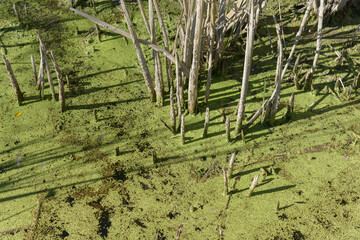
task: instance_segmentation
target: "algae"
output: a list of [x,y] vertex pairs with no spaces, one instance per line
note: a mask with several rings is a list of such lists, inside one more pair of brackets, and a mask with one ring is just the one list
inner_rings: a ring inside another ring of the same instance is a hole
[[[165,107],[158,108],[148,100],[147,92],[131,42],[103,29],[101,43],[94,33],[94,24],[67,11],[63,2],[28,0],[28,18],[20,25],[12,12],[10,1],[2,2],[1,40],[19,83],[25,94],[24,104],[18,107],[10,87],[4,65],[0,71],[0,137],[0,231],[1,239],[25,239],[30,237],[31,227],[37,224],[32,234],[33,239],[170,239],[176,237],[181,226],[180,239],[356,239],[360,238],[359,180],[359,145],[356,133],[360,133],[358,96],[353,95],[349,101],[340,101],[324,90],[334,73],[342,77],[347,87],[352,81],[346,64],[336,68],[335,55],[330,49],[322,48],[325,55],[320,57],[319,68],[314,77],[317,94],[294,90],[291,82],[283,82],[280,102],[287,102],[291,94],[295,92],[295,110],[291,121],[285,118],[286,109],[282,104],[273,127],[256,123],[245,134],[246,143],[238,141],[231,145],[227,142],[222,114],[230,117],[232,132],[236,117],[234,113],[240,94],[243,58],[244,36],[240,36],[240,42],[226,50],[222,73],[215,73],[207,106],[202,102],[206,80],[201,74],[199,84],[200,114],[186,116],[186,138],[183,146],[179,134],[174,136],[160,122],[159,117],[169,123],[169,101],[166,95]],[[30,54],[34,54],[36,63],[40,63],[35,28],[41,31],[46,46],[54,52],[64,76],[68,76],[70,85],[66,87],[66,112],[61,113],[57,102],[52,102],[49,89],[45,88],[45,100],[41,100],[33,85]],[[250,78],[249,95],[246,116],[247,121],[274,89],[276,59],[271,55],[266,30],[260,22],[256,43],[254,49],[254,63]],[[359,23],[359,17],[344,20],[342,28],[330,22],[324,30],[324,44],[330,43],[339,50]],[[226,199],[223,195],[222,167],[227,167],[233,151],[239,151],[229,186],[240,177],[235,189],[230,190],[231,196],[227,210],[222,214]],[[108,1],[96,2],[98,18],[126,29],[121,13]],[[312,32],[306,32],[297,49],[304,55],[303,63],[306,70],[310,66],[315,46]],[[295,16],[290,4],[289,9],[282,14],[288,50],[297,29],[291,21]],[[163,1],[160,8],[168,10],[165,17],[171,35],[175,34],[175,25],[171,18],[177,16],[179,9],[176,2]],[[135,4],[130,11],[140,37],[148,38]],[[245,196],[253,178],[265,170],[268,175],[255,189],[250,199]],[[210,108],[210,121],[207,138],[202,137],[206,106]],[[359,41],[348,51],[352,58],[358,63]],[[150,49],[143,48],[148,61],[152,63]],[[88,13],[95,14],[92,8],[83,6]],[[203,178],[216,160],[218,164]],[[157,163],[152,162],[153,151],[157,156]],[[271,24],[270,33],[275,37],[275,29]],[[20,117],[13,117],[18,111],[24,111]],[[12,229],[20,229],[10,234],[3,233]],[[265,14],[268,24],[273,16]],[[17,164],[19,153],[22,160]]]

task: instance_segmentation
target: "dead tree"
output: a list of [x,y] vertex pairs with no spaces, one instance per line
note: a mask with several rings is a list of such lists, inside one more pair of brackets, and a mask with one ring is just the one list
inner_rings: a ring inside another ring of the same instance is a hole
[[37,82],[37,78],[36,67],[33,54],[31,54],[31,62],[33,71],[34,79],[34,84],[35,86]]
[[206,87],[205,93],[204,102],[207,103],[209,98],[210,92],[211,83],[212,79],[212,72],[213,50],[215,34],[215,21],[216,15],[215,17],[216,11],[213,1],[211,4],[210,17],[210,25],[209,42],[209,46],[208,65],[208,71]]
[[251,68],[252,57],[252,53],[254,40],[255,29],[254,28],[254,8],[253,1],[251,1],[250,4],[250,17],[248,25],[247,35],[246,48],[244,66],[243,76],[242,83],[241,94],[238,106],[237,117],[235,129],[235,133],[237,136],[240,132],[242,127],[242,121],[244,117],[245,113],[245,107],[248,84]]
[[194,39],[193,56],[192,65],[190,71],[189,81],[188,94],[188,108],[189,114],[193,114],[197,111],[198,95],[198,85],[199,65],[201,53],[201,45],[202,29],[203,13],[204,1],[202,0],[197,0],[196,3],[196,15],[195,32]]
[[18,11],[16,3],[13,3],[13,7],[14,11],[19,23],[21,23],[21,20],[20,15]]
[[[169,47],[168,36],[167,32],[163,19],[161,15],[160,9],[157,0],[153,0],[153,1],[157,15],[161,31],[162,31],[164,44],[165,50],[169,51]],[[171,85],[172,87],[172,81],[170,76],[171,74],[171,66],[170,62],[167,58],[165,59],[166,63],[166,72],[168,83],[168,88],[169,90]]]
[[280,97],[281,85],[281,74],[283,55],[283,48],[281,40],[281,30],[280,26],[277,22],[275,15],[273,16],[276,27],[276,29],[278,40],[278,56],[277,60],[276,79],[275,86],[276,90],[274,98],[271,105],[270,116],[270,124],[273,125],[275,120],[275,116],[278,109],[278,105]]
[[313,64],[309,72],[306,74],[304,86],[304,90],[308,91],[312,89],[313,77],[318,61],[322,44],[322,35],[323,21],[323,17],[325,4],[325,0],[320,0],[319,15],[318,25],[317,36],[316,51],[314,59]]
[[51,77],[51,74],[49,66],[46,55],[47,50],[43,42],[40,34],[38,30],[36,30],[36,33],[38,36],[40,44],[40,49],[42,56],[42,60],[45,67],[46,72],[50,88],[52,95],[52,100],[56,100],[54,87],[53,84]]
[[[161,62],[160,58],[159,53],[154,50],[153,51],[154,66],[155,72],[155,83],[156,101],[158,106],[163,106],[164,100],[164,91],[163,78]],[[149,15],[150,36],[150,37],[152,44],[156,44],[155,22],[154,16],[154,12],[153,1],[149,1],[149,7],[148,5]]]
[[39,89],[41,98],[43,98],[44,86],[44,54],[45,54],[42,50],[42,48],[40,44],[39,43],[40,59],[40,63],[38,77],[37,85],[37,89],[38,91]]
[[176,108],[174,103],[173,90],[173,86],[170,86],[170,120],[171,118],[173,132],[176,132],[176,123],[175,108]]
[[14,75],[13,71],[9,62],[6,58],[4,54],[2,54],[2,57],[4,61],[6,69],[7,70],[11,85],[17,98],[17,99],[19,106],[21,105],[24,97],[23,98],[23,94],[21,91],[17,81]]
[[51,60],[52,60],[56,72],[59,88],[59,96],[60,110],[61,112],[65,111],[65,95],[64,84],[62,76],[60,69],[59,69],[53,53],[54,52],[50,51]]
[[145,80],[146,85],[150,94],[150,97],[152,101],[156,101],[156,96],[153,83],[150,72],[147,65],[146,61],[140,46],[139,43],[136,33],[131,20],[130,15],[127,9],[126,5],[125,0],[120,0],[120,2],[127,24],[135,50],[137,54],[138,58]]
[[207,107],[206,110],[205,118],[204,127],[203,137],[207,137],[208,130],[210,118],[210,114],[209,107]]

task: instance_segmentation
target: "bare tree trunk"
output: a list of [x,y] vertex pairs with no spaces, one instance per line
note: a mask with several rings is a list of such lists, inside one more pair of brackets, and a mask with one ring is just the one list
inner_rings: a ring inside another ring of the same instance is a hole
[[41,98],[43,98],[44,90],[44,54],[45,54],[42,50],[42,48],[40,44],[39,43],[40,57],[40,63],[38,76],[37,89],[38,90],[40,90],[40,94]]
[[204,127],[203,137],[207,137],[208,128],[209,126],[210,116],[209,107],[207,107],[206,110],[205,118]]
[[62,75],[56,61],[52,51],[50,51],[51,60],[52,60],[56,72],[59,88],[59,96],[60,108],[61,112],[64,112],[65,110],[65,96],[64,83],[62,77]]
[[300,59],[301,53],[299,53],[297,58],[296,59],[293,70],[293,74],[294,78],[293,80],[295,85],[295,89],[298,90],[300,89],[298,78],[300,70],[299,72],[298,67]]
[[200,49],[201,51],[202,26],[203,16],[203,11],[204,1],[202,0],[197,0],[196,5],[196,20],[194,40],[193,55],[193,59],[189,77],[188,98],[188,110],[191,115],[197,111],[198,95],[198,85],[199,63],[201,54]]
[[149,23],[147,20],[143,6],[141,2],[141,0],[137,0],[141,14],[143,18],[146,28],[150,36],[151,36],[151,32],[150,28]]
[[274,21],[276,26],[276,30],[278,39],[278,56],[277,60],[276,79],[275,86],[276,90],[274,98],[271,105],[270,118],[270,125],[274,125],[275,120],[275,116],[278,109],[278,103],[280,98],[281,84],[281,73],[283,57],[283,48],[281,40],[281,30],[280,26],[277,22],[275,15],[273,15]]
[[[164,91],[163,78],[161,62],[160,58],[159,53],[154,50],[153,49],[153,54],[155,73],[155,83],[156,101],[158,106],[163,106],[164,102]],[[149,17],[150,33],[151,43],[156,44],[155,22],[154,17],[154,12],[153,1],[150,0],[148,8],[149,8]]]
[[219,62],[221,61],[223,49],[224,47],[224,29],[226,22],[225,14],[226,8],[226,0],[220,0],[219,7],[219,17],[217,27],[218,27],[218,31],[216,31],[217,46],[216,47],[214,63],[214,68],[217,69],[218,67]]
[[247,94],[248,84],[251,68],[252,58],[252,54],[254,38],[255,31],[254,26],[254,6],[252,0],[250,3],[250,17],[248,25],[246,47],[244,66],[243,77],[242,83],[241,94],[238,107],[237,117],[235,129],[235,133],[237,136],[240,132],[242,127],[242,121],[244,117],[245,113],[246,96]]
[[184,99],[184,94],[182,80],[182,75],[181,75],[178,62],[179,62],[179,57],[177,52],[175,52],[176,62],[175,66],[176,68],[176,93],[177,101],[178,117],[179,127],[181,123],[182,107],[183,102],[182,102]]
[[36,33],[39,39],[40,45],[40,51],[42,51],[42,60],[44,64],[48,80],[50,88],[52,95],[52,100],[56,100],[54,87],[53,84],[51,77],[51,74],[49,66],[46,55],[47,50],[43,42],[40,34],[38,30],[36,30]]
[[308,91],[312,89],[313,75],[315,71],[315,69],[317,65],[322,45],[322,37],[323,19],[325,3],[325,0],[320,0],[319,14],[318,27],[317,34],[317,38],[316,51],[314,59],[313,64],[310,70],[307,74],[305,80],[304,86],[304,90]]
[[173,132],[176,132],[176,124],[175,107],[173,93],[173,86],[170,86],[170,120],[171,118]]
[[97,13],[96,9],[95,2],[94,0],[91,0],[93,9],[95,13]]
[[19,22],[20,24],[21,22],[21,20],[20,15],[18,11],[16,3],[13,3],[13,8],[16,16]]
[[[163,19],[161,15],[160,9],[157,0],[153,0],[154,5],[156,10],[158,20],[162,31],[165,50],[169,51],[168,35]],[[171,72],[171,65],[170,61],[166,58],[165,57],[166,65],[166,69],[168,84],[168,88],[169,90],[171,85],[172,87],[172,81],[170,75],[171,75],[170,70]]]
[[213,49],[215,34],[215,21],[216,15],[215,17],[216,11],[216,6],[215,8],[213,1],[211,4],[210,30],[209,39],[209,52],[208,67],[208,71],[206,88],[204,100],[204,103],[207,103],[209,98],[211,84],[212,78],[212,67],[213,53]]
[[295,49],[297,44],[299,40],[306,23],[310,11],[312,7],[312,4],[314,0],[309,0],[306,11],[303,18],[302,22],[296,35],[294,44],[292,48],[286,63],[281,75],[281,81],[283,81],[285,74],[292,58],[295,52]]
[[34,79],[34,84],[35,86],[37,82],[37,78],[36,67],[33,54],[31,54],[31,62],[33,71]]
[[16,95],[19,106],[22,104],[23,98],[23,94],[21,91],[17,81],[14,75],[13,71],[9,62],[6,58],[4,54],[2,54],[2,57],[4,61],[6,69],[8,73],[9,79],[10,77],[10,82],[15,94]]
[[227,117],[226,120],[225,124],[226,130],[227,142],[230,142],[230,117]]
[[287,106],[286,118],[289,119],[291,119],[292,116],[294,111],[294,93],[292,93],[290,97],[289,102]]
[[135,50],[137,54],[140,65],[144,76],[146,85],[150,94],[150,97],[153,102],[156,98],[156,94],[155,94],[153,82],[151,78],[151,74],[150,73],[144,56],[138,41],[130,16],[126,6],[125,0],[120,0],[121,6],[124,13],[127,24],[130,32],[131,38],[133,42]]
[[280,24],[282,36],[284,45],[283,44],[284,48],[286,48],[285,35],[284,37],[283,25],[281,13],[281,5],[280,0],[278,0],[279,15],[280,19]]
[[181,136],[182,142],[184,145],[185,141],[185,119],[183,113],[181,116]]

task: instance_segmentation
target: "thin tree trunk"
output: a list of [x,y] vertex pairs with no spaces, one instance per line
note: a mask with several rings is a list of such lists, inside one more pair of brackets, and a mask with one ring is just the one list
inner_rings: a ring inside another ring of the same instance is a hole
[[16,16],[19,22],[20,24],[21,22],[21,20],[20,15],[18,11],[16,3],[13,3],[13,8]]
[[182,81],[182,75],[180,71],[178,61],[179,63],[179,57],[177,52],[175,52],[176,60],[175,68],[176,74],[176,92],[177,100],[178,116],[178,120],[179,124],[181,123],[181,119],[182,109],[184,98],[184,93]]
[[281,81],[283,81],[285,74],[292,58],[295,52],[295,49],[297,44],[299,40],[306,23],[310,11],[312,7],[312,4],[314,0],[309,0],[306,11],[303,18],[302,22],[296,35],[294,44],[292,48],[288,58],[281,75]]
[[295,64],[293,70],[293,74],[294,78],[293,80],[295,85],[295,89],[298,90],[300,89],[298,78],[300,70],[299,72],[298,67],[300,60],[301,53],[299,53],[297,58],[296,59]]
[[181,116],[181,134],[182,144],[186,143],[185,142],[185,119],[183,113]]
[[292,116],[294,111],[294,93],[292,93],[290,97],[289,102],[287,106],[286,118],[289,119],[291,119]]
[[209,127],[210,115],[209,107],[207,107],[206,110],[205,118],[204,127],[203,137],[207,137],[208,127]]
[[281,85],[281,73],[283,57],[283,48],[281,40],[281,28],[279,24],[277,22],[275,15],[273,15],[274,21],[276,26],[276,30],[278,39],[278,54],[277,63],[276,76],[276,80],[275,84],[276,92],[273,101],[271,105],[270,118],[270,124],[274,126],[275,116],[278,109],[278,105],[280,97]]
[[210,92],[211,83],[212,79],[212,70],[213,50],[215,33],[215,21],[216,15],[215,17],[216,11],[216,7],[215,9],[214,3],[211,3],[211,10],[210,25],[209,44],[209,52],[208,67],[208,71],[206,88],[204,100],[204,103],[207,103],[209,98]]
[[189,114],[193,114],[197,111],[198,95],[198,85],[199,63],[201,54],[200,49],[201,51],[202,26],[203,16],[203,11],[204,1],[202,0],[197,0],[196,11],[195,36],[194,34],[194,36],[193,59],[189,77],[188,98],[188,108]]
[[60,108],[61,112],[64,112],[65,110],[65,96],[64,83],[62,77],[62,75],[60,69],[59,69],[53,53],[54,52],[50,51],[51,60],[52,60],[56,72],[59,88],[59,96]]
[[95,2],[94,0],[91,0],[93,9],[95,13],[97,13],[96,9]]
[[175,107],[173,95],[173,86],[170,86],[170,120],[171,118],[173,132],[176,132],[176,124]]
[[310,70],[307,74],[305,80],[304,86],[304,90],[308,91],[312,89],[313,77],[318,61],[322,44],[322,37],[323,19],[325,3],[325,0],[320,0],[319,14],[318,27],[317,34],[317,38],[316,51],[314,59],[313,64]]
[[50,67],[49,66],[46,55],[47,50],[43,42],[40,34],[38,30],[36,30],[36,33],[39,39],[40,45],[40,51],[42,51],[42,60],[44,64],[48,80],[50,88],[52,95],[52,100],[56,100],[54,87],[53,84],[51,77]]
[[40,90],[40,94],[41,98],[43,98],[44,90],[44,53],[40,44],[39,43],[40,59],[40,63],[38,76],[37,89],[38,90]]
[[[168,35],[167,32],[163,19],[161,15],[160,9],[157,0],[153,0],[153,1],[157,15],[158,20],[162,31],[165,50],[169,51]],[[166,71],[168,83],[168,88],[169,90],[171,85],[172,87],[172,81],[170,75],[171,68],[171,64],[169,60],[166,58],[165,57],[166,65]]]
[[244,117],[245,113],[246,96],[247,94],[248,84],[251,68],[252,58],[252,54],[254,38],[255,29],[254,28],[254,6],[252,1],[251,0],[250,7],[250,17],[248,25],[248,31],[247,35],[246,48],[244,66],[242,85],[241,94],[238,107],[237,117],[235,129],[235,133],[237,136],[240,132],[242,127],[242,121]]
[[224,29],[226,22],[225,14],[226,8],[226,0],[220,0],[219,7],[219,17],[217,27],[218,27],[218,31],[216,31],[217,46],[216,47],[214,62],[214,69],[217,69],[218,67],[219,62],[221,61],[223,49],[224,47],[224,33],[225,35]]
[[[163,78],[161,62],[160,58],[159,53],[154,50],[153,51],[154,66],[155,72],[155,83],[156,101],[158,106],[163,106],[164,102],[164,91]],[[152,44],[156,44],[155,22],[154,17],[154,12],[153,1],[150,0],[149,3],[148,10],[149,8],[149,16],[150,36]]]
[[23,99],[23,94],[21,91],[17,81],[14,75],[13,71],[9,62],[6,58],[4,54],[2,54],[2,57],[4,61],[6,69],[7,70],[11,85],[17,98],[18,103],[19,107],[22,103]]
[[230,117],[227,117],[226,120],[225,124],[226,130],[227,142],[230,142]]
[[147,20],[143,6],[141,2],[141,0],[137,0],[141,14],[143,18],[146,28],[150,36],[151,36],[151,32],[150,28],[149,23]]
[[34,79],[34,85],[38,84],[37,83],[37,78],[36,67],[33,54],[31,54],[31,62],[33,71]]
[[145,79],[145,82],[149,92],[151,100],[155,102],[156,96],[156,94],[155,94],[153,82],[151,78],[151,74],[150,73],[144,56],[138,41],[135,30],[131,21],[130,15],[127,9],[126,5],[125,0],[120,0],[120,3],[125,16],[126,21],[128,26],[135,50],[137,54],[140,65]]
[[285,38],[283,28],[283,23],[281,13],[281,5],[280,1],[282,0],[278,0],[279,15],[280,19],[280,24],[282,36],[284,49],[285,47],[286,49],[286,45]]

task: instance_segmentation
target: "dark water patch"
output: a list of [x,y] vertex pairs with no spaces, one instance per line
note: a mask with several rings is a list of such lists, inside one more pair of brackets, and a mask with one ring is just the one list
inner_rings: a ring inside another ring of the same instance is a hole
[[139,219],[135,219],[134,222],[135,224],[143,228],[147,228],[145,224],[140,221]]
[[299,230],[295,230],[293,233],[293,240],[301,240],[305,239],[305,237]]
[[124,169],[119,169],[121,170],[115,170],[115,171],[112,177],[116,180],[125,181],[128,179],[128,178]]
[[73,207],[74,201],[75,199],[71,196],[70,195],[66,198],[65,202],[69,203],[71,207]]
[[63,239],[64,239],[69,236],[69,234],[66,230],[62,230],[62,233],[58,236],[61,237]]
[[108,235],[108,228],[111,226],[110,215],[109,211],[105,209],[104,208],[101,212],[101,214],[99,220],[99,228],[97,232],[99,236],[100,235],[104,240]]
[[166,240],[166,237],[164,235],[163,230],[157,230],[157,240]]
[[174,213],[171,212],[166,215],[171,219],[177,218],[175,217],[178,215],[180,214],[176,212]]

